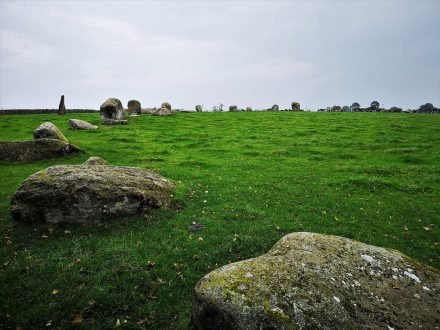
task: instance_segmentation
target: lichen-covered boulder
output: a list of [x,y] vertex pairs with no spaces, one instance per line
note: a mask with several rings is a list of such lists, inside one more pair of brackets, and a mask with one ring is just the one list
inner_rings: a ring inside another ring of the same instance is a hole
[[192,321],[192,329],[419,329],[434,329],[440,325],[440,271],[422,264],[396,251],[365,244],[346,238],[309,233],[293,233],[281,239],[267,254],[260,257],[226,265],[208,274],[197,284],[193,298]]
[[152,208],[169,207],[173,185],[170,181],[158,175],[139,168],[99,165],[63,165],[50,167],[32,175],[23,182],[11,199],[11,214],[16,221],[26,223],[99,223],[109,219],[138,214]]
[[4,142],[0,142],[0,160],[11,162],[28,162],[53,158],[77,153],[81,150],[76,146],[57,139],[40,138],[36,140],[26,141]]
[[246,107],[246,112],[252,112],[253,111],[252,107]]
[[98,128],[98,126],[92,124],[86,121],[75,119],[69,119],[68,123],[70,128],[74,130],[94,130]]
[[68,143],[67,139],[63,134],[53,123],[47,122],[43,122],[38,128],[37,127],[33,133],[33,135],[35,140],[42,139],[54,139],[62,141],[66,143]]
[[229,106],[229,111],[232,112],[238,112],[239,110],[237,106],[236,105],[233,105]]
[[291,107],[292,111],[298,111],[302,110],[300,108],[300,103],[296,102],[292,102]]
[[83,164],[88,165],[107,165],[107,161],[99,157],[91,157]]
[[165,108],[171,111],[172,109],[171,104],[167,102],[163,102],[161,106],[161,108]]
[[[103,124],[107,125],[111,125],[116,123],[116,121],[120,121],[125,119],[125,114],[120,100],[116,98],[108,98],[100,107],[100,113],[101,119]],[[118,124],[121,122],[117,122]]]
[[195,108],[196,112],[202,112],[202,106],[200,105],[196,105]]
[[271,107],[271,111],[279,111],[279,106],[276,104],[275,104]]
[[127,112],[130,114],[141,114],[141,103],[137,100],[129,100],[127,106]]
[[157,110],[153,113],[152,114],[152,115],[157,116],[167,116],[172,114],[172,111],[169,109],[165,107],[163,107]]

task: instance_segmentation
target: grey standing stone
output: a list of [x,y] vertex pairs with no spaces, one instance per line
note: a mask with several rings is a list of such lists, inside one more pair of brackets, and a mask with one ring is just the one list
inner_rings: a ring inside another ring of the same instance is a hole
[[229,111],[232,112],[238,112],[239,110],[237,106],[236,105],[233,105],[229,106]]
[[129,100],[127,106],[127,112],[132,115],[135,114],[141,114],[141,103],[137,100]]
[[64,101],[64,95],[62,95],[60,101],[58,111],[58,115],[65,115],[66,111],[66,109]]
[[103,124],[108,125],[118,124],[122,124],[122,122],[125,118],[125,114],[120,100],[116,98],[108,98],[100,107],[100,113],[101,119]]

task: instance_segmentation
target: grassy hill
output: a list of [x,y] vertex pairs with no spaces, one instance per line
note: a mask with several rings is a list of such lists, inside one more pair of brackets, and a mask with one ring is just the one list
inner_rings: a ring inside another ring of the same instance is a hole
[[[82,155],[24,164],[0,164],[0,284],[0,327],[43,328],[186,328],[190,317],[192,289],[202,276],[221,265],[263,254],[285,234],[296,231],[307,231],[345,236],[370,244],[396,249],[436,268],[440,268],[440,144],[440,116],[372,113],[183,113],[168,117],[141,116],[130,118],[127,126],[102,126],[96,131],[72,131],[68,129],[67,118],[78,118],[99,125],[98,114],[0,116],[0,141],[32,139],[32,132],[42,121],[51,121],[63,131],[70,142],[77,145],[84,151]],[[153,170],[176,182],[175,203],[177,211],[162,211],[143,216],[117,220],[99,227],[64,225],[25,226],[14,223],[9,214],[9,199],[23,180],[37,171],[56,164],[80,164],[91,156],[100,156],[113,165],[135,166]],[[201,231],[191,233],[187,227],[193,222],[205,224]]]

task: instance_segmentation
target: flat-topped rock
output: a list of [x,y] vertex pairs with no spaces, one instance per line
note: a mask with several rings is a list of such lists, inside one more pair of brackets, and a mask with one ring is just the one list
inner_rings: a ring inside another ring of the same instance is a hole
[[0,142],[0,160],[11,162],[28,162],[47,159],[57,157],[66,156],[66,155],[78,153],[81,150],[76,146],[57,139],[49,139],[45,138],[41,139],[26,141]]
[[98,126],[92,124],[86,121],[81,120],[77,119],[69,119],[68,124],[69,122],[69,127],[74,130],[94,130],[98,128]]
[[50,167],[32,175],[25,180],[11,199],[11,214],[16,221],[26,223],[99,223],[111,219],[131,215],[139,214],[153,208],[167,208],[170,204],[172,190],[174,186],[170,181],[158,175],[139,168],[102,165],[64,165]]
[[170,109],[163,107],[157,110],[152,114],[155,116],[167,116],[172,114],[172,111]]
[[107,161],[99,157],[91,157],[83,164],[88,165],[107,165]]
[[437,329],[440,324],[440,271],[422,264],[397,251],[365,244],[346,238],[309,233],[292,233],[281,239],[267,254],[260,257],[226,265],[206,275],[196,286],[193,299],[192,322],[192,329],[419,329]]

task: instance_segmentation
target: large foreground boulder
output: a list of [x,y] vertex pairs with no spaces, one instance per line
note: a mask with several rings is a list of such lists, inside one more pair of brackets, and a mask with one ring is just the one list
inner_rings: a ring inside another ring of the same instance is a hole
[[63,134],[53,123],[49,122],[44,122],[38,127],[37,127],[33,133],[33,136],[35,140],[42,139],[54,139],[62,141],[68,143],[67,139]]
[[208,274],[197,284],[193,298],[192,321],[192,328],[199,329],[419,329],[434,329],[440,325],[440,272],[422,264],[396,251],[369,245],[341,237],[307,233],[292,233],[279,241],[266,255],[224,266]]
[[55,139],[49,139],[45,138],[32,141],[0,142],[0,160],[11,162],[28,162],[47,159],[56,157],[65,156],[71,154],[77,153],[81,150],[77,146]]
[[25,223],[99,223],[109,219],[140,213],[152,208],[168,207],[170,203],[170,197],[173,186],[171,182],[158,175],[139,168],[111,166],[105,165],[65,165],[50,167],[34,174],[27,178],[20,186],[11,201],[11,215],[17,221]]
[[69,119],[68,124],[69,122],[69,127],[74,130],[94,130],[98,128],[98,126],[92,124],[86,121],[81,120],[77,119]]
[[120,100],[116,98],[108,98],[100,107],[100,113],[101,119],[103,124],[107,125],[120,124],[124,124],[125,114]]

